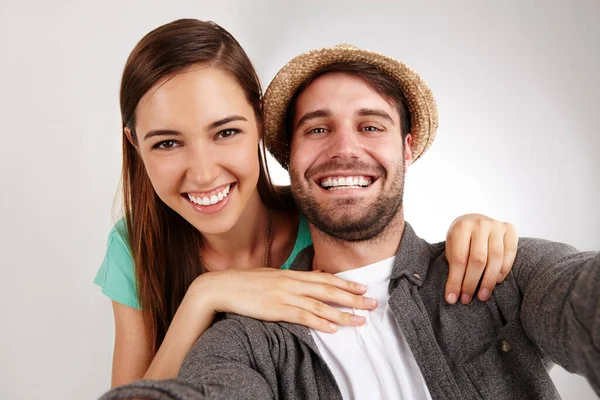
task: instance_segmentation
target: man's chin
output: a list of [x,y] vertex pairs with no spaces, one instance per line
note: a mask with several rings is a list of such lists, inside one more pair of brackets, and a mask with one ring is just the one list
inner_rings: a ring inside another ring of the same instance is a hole
[[367,223],[373,213],[369,212],[369,208],[358,204],[342,204],[332,207],[322,208],[315,213],[329,226],[344,227],[360,225]]
[[339,211],[344,212],[352,209],[350,207],[357,208],[355,207],[367,208],[373,205],[374,201],[363,196],[340,196],[335,198],[327,198],[323,200],[320,199],[316,201],[321,207],[322,209],[326,209],[335,212]]
[[355,213],[344,213],[336,212],[335,215],[320,213],[317,215],[307,215],[310,221],[321,231],[329,236],[346,241],[360,241],[372,239],[379,234],[384,226],[376,221],[370,216],[363,216],[362,218]]
[[347,242],[357,242],[370,240],[380,235],[382,229],[376,229],[372,226],[362,226],[351,229],[348,229],[348,226],[343,224],[336,226],[316,226],[329,237]]

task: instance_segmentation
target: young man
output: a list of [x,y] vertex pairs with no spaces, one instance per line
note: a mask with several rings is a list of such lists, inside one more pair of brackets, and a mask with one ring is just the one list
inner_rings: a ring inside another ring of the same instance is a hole
[[[547,371],[553,362],[587,377],[599,394],[600,390],[600,254],[579,252],[567,245],[534,239],[521,239],[512,273],[498,286],[488,303],[476,300],[466,307],[446,304],[443,297],[448,270],[443,244],[430,244],[419,238],[404,219],[402,204],[405,170],[431,145],[437,124],[436,104],[430,90],[414,71],[391,58],[347,46],[313,51],[297,57],[279,72],[265,95],[267,146],[282,165],[289,167],[293,192],[298,205],[309,221],[314,244],[298,256],[292,268],[298,270],[324,269],[368,286],[367,295],[379,301],[377,310],[361,314],[368,319],[363,327],[341,328],[336,334],[325,334],[287,323],[268,323],[230,314],[215,324],[196,343],[181,369],[178,379],[159,382],[139,382],[111,391],[105,398],[255,398],[314,399],[367,398],[444,399],[492,398],[496,399],[559,398]],[[332,270],[331,265],[346,266],[343,270]]]

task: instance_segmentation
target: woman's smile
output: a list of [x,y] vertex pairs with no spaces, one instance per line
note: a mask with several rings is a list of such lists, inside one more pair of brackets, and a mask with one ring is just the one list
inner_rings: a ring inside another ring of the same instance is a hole
[[229,202],[232,195],[232,192],[235,188],[236,182],[219,186],[219,187],[210,191],[198,192],[192,192],[182,193],[182,197],[187,200],[194,209],[200,213],[211,214],[221,211]]

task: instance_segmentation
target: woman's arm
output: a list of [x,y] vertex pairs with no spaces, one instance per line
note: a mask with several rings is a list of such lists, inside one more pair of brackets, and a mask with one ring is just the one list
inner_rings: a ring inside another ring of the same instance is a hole
[[326,273],[313,272],[283,271],[268,268],[264,269],[233,269],[203,274],[192,283],[174,317],[156,356],[147,342],[141,311],[113,302],[116,331],[112,386],[119,386],[142,378],[154,380],[176,377],[184,359],[196,341],[211,324],[217,312],[230,312],[268,321],[283,321],[301,324],[321,331],[335,332],[339,325],[362,325],[365,321],[363,317],[340,311],[325,303],[334,303],[348,308],[365,309],[375,309],[377,302],[360,295],[367,288]]
[[[116,329],[115,352],[113,362],[113,387],[142,378],[149,379],[162,379],[175,377],[186,355],[200,336],[211,324],[217,312],[230,312],[268,321],[283,321],[301,324],[324,332],[335,332],[339,325],[363,325],[364,318],[337,310],[326,303],[360,309],[373,309],[377,306],[362,295],[366,288],[330,274],[317,272],[282,271],[273,269],[231,269],[222,271],[206,273],[197,278],[188,290],[166,334],[164,341],[155,356],[147,341],[141,311],[113,302]],[[461,216],[453,222],[448,233],[447,250],[450,267],[447,293],[455,293],[455,303],[460,293],[468,295],[470,301],[477,286],[481,280],[480,299],[486,301],[481,292],[485,288],[491,293],[496,283],[503,280],[511,269],[514,261],[518,239],[513,226],[478,214]]]
[[154,354],[152,347],[148,343],[145,327],[141,311],[112,300],[115,325],[115,340],[113,358],[111,386],[116,387],[142,378],[147,370],[152,360]]
[[210,325],[214,319],[215,313],[203,299],[200,292],[193,295],[186,295],[175,316],[158,351],[154,355],[154,349],[148,341],[143,318],[142,311],[121,304],[113,300],[113,310],[115,322],[115,344],[113,358],[113,366],[111,387],[117,387],[141,379],[162,379],[176,376],[183,360],[197,339]]
[[155,355],[154,350],[148,340],[141,311],[113,301],[113,310],[115,322],[115,345],[114,349],[111,387],[117,387],[141,379],[162,379],[176,376],[183,360],[197,339],[211,324],[216,313],[209,308],[201,298],[190,298],[195,296],[186,296],[179,308],[167,332],[164,341]]
[[168,329],[164,339],[159,349],[144,375],[144,379],[155,380],[176,377],[183,361],[193,345],[212,323],[216,314],[211,304],[210,291],[199,288],[198,278],[187,292],[174,317]]

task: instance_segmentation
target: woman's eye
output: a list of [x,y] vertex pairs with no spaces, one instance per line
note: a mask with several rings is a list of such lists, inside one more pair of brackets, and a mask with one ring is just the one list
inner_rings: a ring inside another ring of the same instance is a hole
[[217,133],[217,137],[223,139],[229,138],[241,132],[240,131],[239,129],[227,129]]
[[316,134],[325,133],[326,131],[326,129],[324,128],[314,128],[309,131],[309,133]]
[[171,149],[179,145],[178,144],[176,141],[172,140],[165,140],[154,145],[153,148],[155,149],[159,149],[166,150]]

